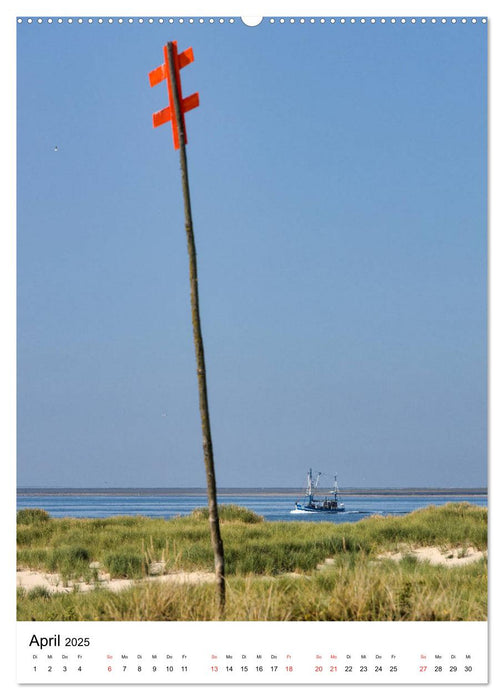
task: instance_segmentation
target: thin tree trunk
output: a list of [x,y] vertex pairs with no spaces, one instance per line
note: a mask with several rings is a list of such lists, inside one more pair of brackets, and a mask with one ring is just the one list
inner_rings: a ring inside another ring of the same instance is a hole
[[176,78],[174,64],[174,48],[172,42],[168,42],[168,58],[171,82],[173,86],[174,110],[175,114],[171,118],[176,120],[180,145],[180,162],[185,215],[185,223],[189,261],[189,267],[191,298],[192,325],[196,358],[204,458],[206,474],[209,511],[209,522],[217,582],[217,591],[220,617],[224,614],[225,606],[225,585],[224,552],[220,531],[216,491],[216,485],[208,403],[204,351],[200,319],[196,252],[192,220],[184,130],[178,92],[176,88]]

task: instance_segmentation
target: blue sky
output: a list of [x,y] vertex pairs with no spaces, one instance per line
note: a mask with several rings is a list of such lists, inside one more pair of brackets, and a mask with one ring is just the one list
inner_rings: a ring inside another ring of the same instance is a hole
[[480,486],[486,483],[486,30],[485,24],[267,24],[248,29],[238,21],[231,25],[34,25],[18,25],[18,486],[205,486],[189,304],[187,262],[178,159],[172,146],[170,125],[153,130],[150,114],[166,106],[166,88],[149,88],[147,73],[161,63],[163,42],[176,39],[180,50],[192,45],[196,62],[182,71],[183,93],[200,92],[200,107],[187,115],[188,150],[217,481],[222,486],[299,486],[308,467],[340,475],[342,486]]

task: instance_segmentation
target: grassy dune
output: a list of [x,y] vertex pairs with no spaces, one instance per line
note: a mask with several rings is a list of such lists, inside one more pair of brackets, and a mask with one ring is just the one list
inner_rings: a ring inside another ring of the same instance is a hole
[[[402,517],[374,517],[351,524],[284,522],[267,522],[246,509],[235,506],[220,507],[226,560],[228,593],[227,620],[486,620],[487,594],[487,560],[461,567],[447,568],[417,561],[413,556],[398,562],[376,558],[382,552],[424,546],[486,549],[487,509],[460,503],[423,509]],[[102,519],[51,519],[42,511],[21,511],[18,515],[18,567],[57,573],[64,579],[92,581],[98,571],[89,564],[96,562],[113,577],[142,578],[153,562],[164,561],[167,571],[213,571],[213,555],[209,540],[207,514],[203,508],[186,517],[167,520],[138,517],[117,517]],[[213,584],[169,584],[154,582],[141,583],[117,594],[100,588],[88,593],[61,593],[50,595],[44,588],[18,592],[18,619],[53,620],[209,620],[218,618]],[[333,559],[332,565],[316,568],[327,558]]]

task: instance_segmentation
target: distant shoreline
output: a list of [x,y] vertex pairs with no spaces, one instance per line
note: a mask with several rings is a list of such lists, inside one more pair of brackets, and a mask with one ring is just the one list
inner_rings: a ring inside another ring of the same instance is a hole
[[[172,496],[206,496],[206,488],[115,488],[17,488],[17,496],[35,497],[60,496],[72,497],[93,496],[129,496],[133,497]],[[342,496],[395,497],[453,496],[464,497],[487,496],[487,488],[440,488],[418,487],[388,488],[359,488],[348,487],[339,489]],[[265,488],[224,488],[218,489],[218,496],[254,497],[255,496],[267,497],[298,496],[303,490],[299,488],[283,488],[267,487]]]

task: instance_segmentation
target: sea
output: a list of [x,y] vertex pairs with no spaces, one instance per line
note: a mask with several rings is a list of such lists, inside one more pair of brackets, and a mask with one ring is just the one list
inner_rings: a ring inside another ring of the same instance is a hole
[[[195,509],[207,506],[206,493],[157,493],[150,491],[143,492],[137,489],[106,490],[95,493],[83,489],[61,490],[37,490],[19,489],[17,496],[17,509],[36,508],[45,510],[53,518],[104,518],[123,515],[170,519],[190,514]],[[451,502],[467,502],[474,505],[487,507],[487,494],[481,492],[458,494],[427,493],[417,494],[406,494],[399,490],[396,494],[392,490],[385,494],[370,494],[340,495],[346,511],[338,513],[310,513],[295,510],[295,504],[302,494],[246,493],[239,489],[226,489],[226,493],[218,496],[218,504],[234,504],[245,507],[264,517],[265,521],[282,521],[315,522],[326,520],[334,522],[355,522],[374,515],[402,515],[433,505],[439,506]]]

